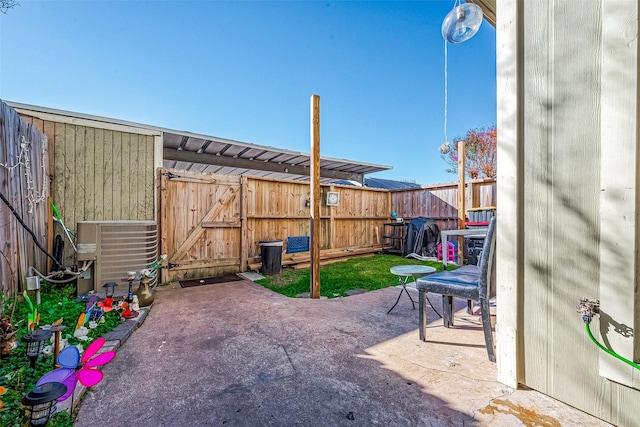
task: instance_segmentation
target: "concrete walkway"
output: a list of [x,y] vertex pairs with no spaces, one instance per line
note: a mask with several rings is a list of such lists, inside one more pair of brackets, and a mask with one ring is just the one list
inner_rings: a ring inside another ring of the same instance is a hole
[[391,314],[386,314],[400,292],[397,287],[331,300],[289,299],[246,280],[184,289],[176,285],[159,289],[153,306],[144,324],[132,334],[119,350],[116,359],[103,368],[105,380],[87,394],[78,414],[76,426],[248,426],[604,426],[608,424],[534,391],[514,390],[495,381],[495,364],[488,362],[479,316],[466,316],[463,308],[456,313],[456,329],[446,329],[431,310],[427,342],[418,341],[418,315],[405,294]]

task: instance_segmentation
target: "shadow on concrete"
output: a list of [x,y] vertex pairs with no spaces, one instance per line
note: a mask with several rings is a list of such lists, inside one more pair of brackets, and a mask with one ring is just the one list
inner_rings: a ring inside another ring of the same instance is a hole
[[[249,280],[208,286],[182,289],[177,285],[159,289],[156,300],[146,321],[121,347],[115,360],[104,368],[105,380],[88,394],[79,411],[75,426],[114,425],[163,426],[453,426],[495,425],[496,414],[482,414],[494,398],[510,395],[514,391],[494,381],[496,366],[488,361],[481,329],[429,327],[427,343],[418,339],[417,325],[418,315],[407,299],[402,299],[391,315],[386,312],[397,296],[397,287],[331,300],[291,299],[265,289]],[[436,322],[436,315],[429,309],[429,320]],[[452,341],[464,343],[454,347]]]

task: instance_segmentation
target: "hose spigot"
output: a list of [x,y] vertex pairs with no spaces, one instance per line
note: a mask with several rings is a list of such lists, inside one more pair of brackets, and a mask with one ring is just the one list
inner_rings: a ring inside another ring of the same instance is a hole
[[580,303],[576,306],[577,312],[581,314],[583,319],[583,322],[589,324],[595,314],[599,313],[599,300],[593,301],[585,298],[580,300]]

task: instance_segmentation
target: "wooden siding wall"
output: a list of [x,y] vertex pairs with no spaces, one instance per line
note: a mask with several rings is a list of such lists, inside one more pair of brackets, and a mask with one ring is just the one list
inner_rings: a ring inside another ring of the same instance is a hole
[[[510,33],[518,42],[517,51],[502,52],[512,58],[499,73],[513,76],[518,82],[518,104],[516,112],[511,111],[511,123],[500,121],[508,126],[521,127],[517,144],[509,145],[510,152],[500,153],[500,158],[513,163],[512,175],[499,178],[518,183],[517,194],[499,194],[501,201],[516,203],[517,216],[509,216],[497,227],[505,227],[497,242],[516,238],[517,253],[498,252],[497,268],[515,271],[520,301],[505,301],[512,310],[522,306],[516,327],[519,340],[519,382],[619,426],[640,426],[640,391],[608,380],[599,375],[603,358],[612,358],[599,350],[587,337],[582,320],[575,310],[580,298],[600,299],[602,275],[606,273],[608,283],[625,283],[625,295],[634,293],[634,276],[637,288],[638,239],[633,232],[620,235],[620,228],[602,236],[601,230],[613,221],[637,226],[637,180],[630,185],[619,178],[629,176],[628,161],[632,170],[638,171],[637,142],[637,71],[617,61],[603,66],[603,49],[608,56],[629,49],[637,56],[637,35],[622,30],[625,23],[636,29],[638,3],[622,0],[611,3],[598,0],[582,0],[578,9],[572,1],[531,0],[510,9],[515,15],[497,15],[507,25],[522,25]],[[625,318],[633,313],[617,313],[601,305],[604,314],[595,318],[590,327],[597,338],[614,345],[623,333],[627,339],[639,335]],[[602,216],[603,182],[621,185],[608,195],[634,213],[624,218],[625,211],[610,212],[613,216]],[[617,127],[603,121],[621,114],[634,124],[628,138],[621,138]],[[619,165],[612,162],[603,166],[602,155],[605,148],[618,153]],[[623,252],[628,262],[602,258],[602,254]],[[616,16],[609,32],[603,31],[602,21]],[[612,70],[605,83],[602,67]],[[498,282],[498,299],[502,288],[512,285]],[[634,298],[623,297],[626,305],[632,305]],[[635,108],[627,108],[630,97]],[[637,67],[637,60],[628,66]],[[497,329],[502,328],[499,316]]]
[[[67,227],[75,231],[78,221],[89,220],[154,220],[154,136],[101,128],[99,123],[94,127],[87,124],[77,124],[46,120],[22,113],[24,118],[47,136],[50,144],[50,165],[52,173],[51,195]],[[60,226],[55,224],[54,232],[61,235],[65,240],[65,255],[63,263],[68,266],[73,264],[73,251]]]
[[[458,228],[457,220],[458,216],[457,205],[458,184],[454,183],[409,190],[399,190],[391,192],[392,210],[396,212],[398,217],[408,220],[417,217],[427,217],[435,219],[441,229],[454,229]],[[496,206],[496,182],[494,178],[484,180],[474,180],[466,183],[465,204],[468,209],[472,208]]]
[[[0,168],[0,190],[24,222],[34,233],[43,247],[47,248],[47,220],[49,216],[48,197],[49,172],[48,147],[47,137],[19,116],[17,112],[2,102],[0,106],[0,163],[5,166]],[[20,224],[5,203],[0,202],[0,292],[7,298],[19,291],[19,283],[25,289],[24,279],[30,266],[46,273],[48,258],[34,243],[31,235]],[[32,181],[27,184],[26,171],[26,160],[28,160]],[[22,137],[29,143],[28,150],[21,152]]]

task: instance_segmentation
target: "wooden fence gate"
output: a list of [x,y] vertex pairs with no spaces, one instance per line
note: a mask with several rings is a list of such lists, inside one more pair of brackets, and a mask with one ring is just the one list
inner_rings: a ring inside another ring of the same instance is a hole
[[165,265],[171,267],[162,270],[161,281],[166,282],[189,278],[214,276],[229,272],[240,272],[241,260],[241,178],[232,176],[213,176],[183,171],[162,169],[160,177],[160,198],[159,209],[161,244],[161,251],[169,256]]

